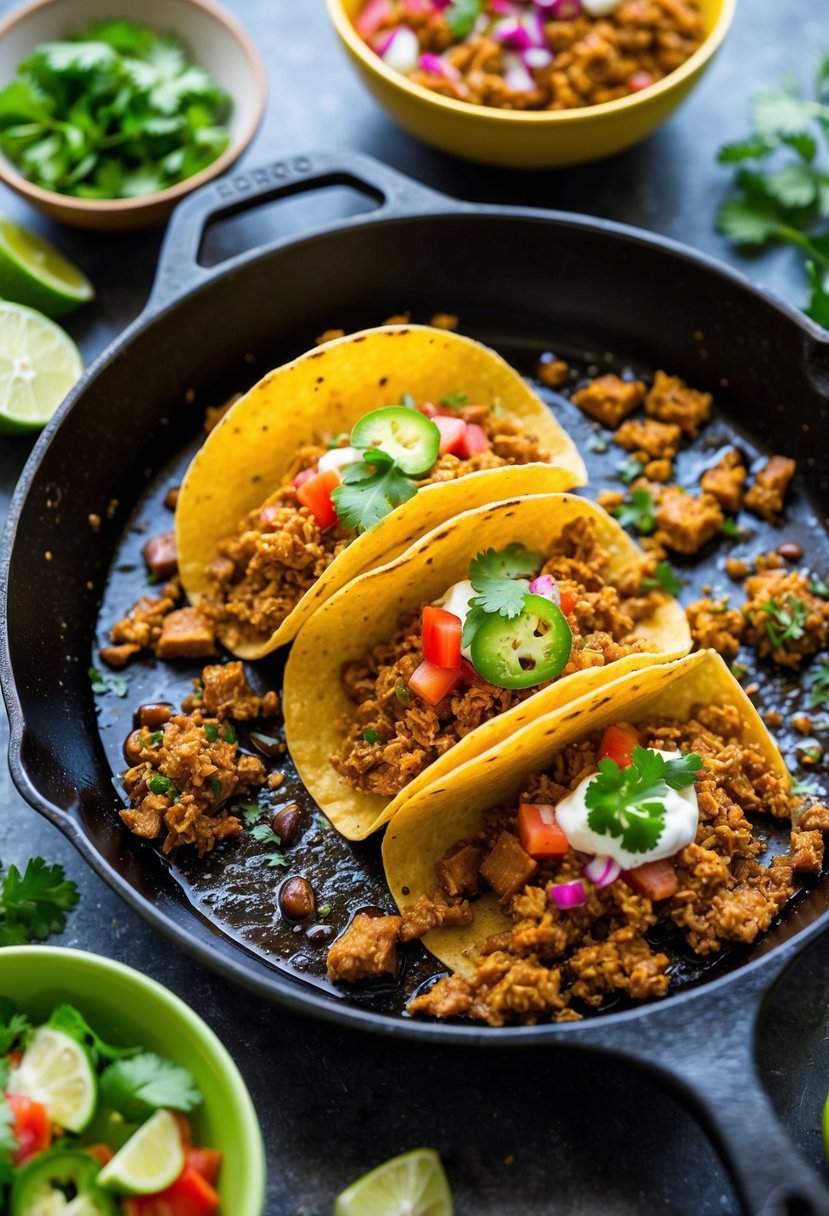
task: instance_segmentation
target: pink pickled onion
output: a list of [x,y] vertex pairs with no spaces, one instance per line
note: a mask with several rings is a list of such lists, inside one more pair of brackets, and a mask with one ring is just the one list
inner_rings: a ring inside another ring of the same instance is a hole
[[523,63],[519,56],[507,52],[504,56],[505,63],[504,82],[507,88],[516,91],[533,91],[537,87],[535,81]]
[[606,887],[616,881],[622,871],[619,863],[609,856],[595,856],[584,867],[583,874],[598,888]]
[[564,910],[580,906],[587,902],[587,894],[581,879],[566,883],[553,885],[548,888],[548,895],[558,908]]
[[355,19],[354,23],[357,31],[363,39],[368,40],[379,28],[393,17],[394,11],[391,0],[370,0]]
[[560,593],[557,584],[550,575],[541,575],[531,581],[529,585],[529,590],[531,594],[537,595],[548,599],[557,604],[560,604]]
[[539,47],[532,47],[522,53],[522,58],[526,67],[531,70],[544,68],[549,66],[553,61],[553,54],[549,50]]

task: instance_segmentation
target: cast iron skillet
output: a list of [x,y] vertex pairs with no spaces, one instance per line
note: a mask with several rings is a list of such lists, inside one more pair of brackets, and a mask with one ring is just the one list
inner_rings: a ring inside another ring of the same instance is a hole
[[[36,446],[12,502],[0,572],[0,673],[11,719],[10,769],[21,794],[71,840],[96,872],[136,910],[184,950],[261,996],[337,1022],[435,1043],[541,1047],[551,1043],[616,1054],[644,1068],[696,1112],[716,1139],[748,1214],[785,1216],[829,1215],[829,1190],[801,1157],[778,1122],[755,1071],[754,1042],[757,1017],[772,987],[829,921],[825,885],[799,904],[740,967],[661,1003],[580,1023],[498,1030],[397,1019],[334,998],[280,972],[209,928],[159,863],[155,868],[116,822],[110,771],[100,741],[86,669],[107,570],[129,511],[149,479],[191,435],[193,411],[187,391],[212,402],[303,347],[311,335],[334,323],[354,328],[407,308],[424,317],[437,309],[460,313],[471,333],[507,332],[528,350],[588,333],[594,349],[621,350],[715,390],[725,411],[745,418],[763,445],[796,456],[812,503],[829,504],[829,473],[821,457],[829,445],[829,336],[800,315],[765,296],[734,272],[676,244],[618,225],[565,214],[463,204],[428,191],[363,156],[336,153],[282,161],[214,183],[181,204],[170,225],[153,294],[143,315],[106,351],[73,391]],[[295,239],[280,239],[210,270],[198,263],[200,245],[208,222],[271,200],[330,185],[350,185],[376,202],[377,210]],[[90,513],[104,518],[99,532],[89,527]]]

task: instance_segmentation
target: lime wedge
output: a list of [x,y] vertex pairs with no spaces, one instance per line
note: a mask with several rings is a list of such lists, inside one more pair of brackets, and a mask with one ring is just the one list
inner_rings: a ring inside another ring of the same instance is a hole
[[10,433],[42,429],[84,370],[80,353],[72,340],[57,324],[30,308],[0,300],[0,433]]
[[93,298],[94,290],[91,283],[79,269],[60,254],[49,242],[5,217],[0,216],[0,296],[36,309],[53,318],[63,317]]
[[431,1149],[417,1149],[388,1160],[360,1178],[337,1197],[334,1208],[334,1216],[452,1216],[453,1210],[451,1191],[438,1153]]
[[44,1026],[34,1032],[18,1066],[11,1071],[5,1088],[10,1092],[20,1094],[39,1102],[44,1106],[51,1121],[70,1132],[81,1132],[91,1120],[97,1101],[97,1083],[94,1070],[88,1053],[84,1047],[63,1032]]
[[178,1123],[168,1110],[158,1110],[129,1139],[97,1176],[97,1185],[120,1194],[149,1194],[165,1190],[179,1177],[185,1165],[185,1154]]

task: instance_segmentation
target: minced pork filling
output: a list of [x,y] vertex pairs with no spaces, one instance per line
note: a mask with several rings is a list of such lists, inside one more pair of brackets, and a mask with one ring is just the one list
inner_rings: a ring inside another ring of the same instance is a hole
[[[208,582],[200,608],[211,616],[225,645],[232,650],[241,644],[265,641],[279,626],[334,559],[355,539],[355,533],[339,524],[322,531],[311,512],[298,501],[293,482],[298,473],[313,466],[329,449],[328,436],[301,448],[279,487],[263,503],[240,521],[235,534],[218,542],[217,556],[208,569]],[[470,405],[452,412],[462,420],[483,427],[492,447],[466,460],[451,454],[441,456],[426,477],[418,480],[418,487],[452,480],[477,471],[530,462],[548,462],[549,455],[536,436],[514,415],[482,405]],[[340,446],[349,442],[345,435]]]
[[[512,927],[483,942],[473,978],[444,977],[408,1004],[410,1013],[442,1018],[464,1015],[490,1025],[575,1020],[621,994],[640,1002],[664,996],[671,983],[671,959],[655,942],[664,941],[666,928],[677,932],[695,955],[711,956],[728,943],[749,943],[765,931],[796,890],[796,875],[820,872],[823,858],[823,830],[829,829],[829,809],[819,804],[806,807],[803,798],[788,796],[788,779],[770,770],[758,746],[741,742],[742,720],[733,706],[698,705],[687,723],[664,719],[636,727],[643,746],[701,755],[704,765],[696,784],[700,821],[695,841],[673,856],[679,886],[674,896],[657,903],[634,891],[623,878],[602,889],[587,883],[588,899],[585,905],[561,911],[546,893],[550,884],[582,879],[586,856],[572,850],[556,860],[536,862],[521,849],[515,827],[520,803],[556,805],[596,768],[600,735],[564,748],[544,774],[530,777],[516,805],[489,810],[475,839],[458,841],[435,866],[436,884],[400,917],[384,917],[387,938],[404,942],[442,924],[474,924],[474,897],[487,889],[488,859],[497,845],[517,874],[516,892],[501,901]],[[369,934],[383,932],[382,924],[359,926],[349,949],[348,932],[335,945],[339,953],[329,960],[329,972],[336,979],[368,974]],[[760,860],[766,846],[758,829],[764,815],[792,822],[790,851],[765,866]]]
[[[482,723],[512,708],[546,685],[520,690],[498,688],[476,677],[433,707],[409,692],[408,681],[422,660],[421,610],[402,617],[389,641],[377,644],[364,658],[344,664],[342,675],[343,686],[355,706],[354,715],[341,723],[345,737],[331,764],[352,787],[392,798],[424,769]],[[562,591],[573,591],[577,600],[566,618],[574,636],[571,656],[559,679],[585,668],[606,665],[630,654],[653,649],[647,641],[632,636],[637,622],[651,615],[657,602],[653,592],[641,593],[641,581],[646,566],[632,570],[628,581],[611,584],[608,580],[608,553],[597,541],[593,520],[575,519],[564,528],[555,550],[547,559],[541,572],[552,576]]]

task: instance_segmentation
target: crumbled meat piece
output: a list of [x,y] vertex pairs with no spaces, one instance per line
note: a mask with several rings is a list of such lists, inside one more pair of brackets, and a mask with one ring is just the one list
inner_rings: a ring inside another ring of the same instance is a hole
[[616,430],[627,416],[640,407],[645,397],[645,385],[639,381],[627,381],[614,374],[607,374],[591,381],[590,383],[572,394],[572,400],[580,408],[610,429]]
[[796,715],[791,720],[791,725],[801,734],[807,736],[812,735],[813,725],[811,717],[807,715]]
[[733,447],[728,449],[717,463],[703,473],[700,481],[701,489],[716,498],[725,514],[736,515],[740,509],[747,472],[740,453]]
[[829,807],[819,803],[814,803],[805,810],[799,817],[798,826],[800,830],[817,830],[823,832],[829,832]]
[[441,886],[450,898],[473,898],[481,892],[480,871],[483,855],[481,849],[466,842],[460,842],[435,864],[436,875]]
[[166,615],[162,622],[161,633],[153,648],[157,657],[163,660],[178,658],[204,658],[216,655],[215,626],[197,606],[177,609]]
[[724,517],[716,498],[706,493],[696,496],[684,492],[680,487],[671,486],[660,489],[655,517],[658,537],[665,546],[681,554],[694,555],[721,530]]
[[728,558],[725,563],[726,572],[733,581],[743,581],[751,571],[749,564],[742,559]]
[[755,648],[761,657],[770,657],[778,664],[795,668],[799,666],[803,658],[826,648],[829,643],[829,603],[813,593],[806,575],[798,571],[770,568],[748,578],[744,585],[748,599],[741,609],[746,621],[744,641]]
[[756,475],[753,483],[745,497],[745,507],[770,522],[774,522],[782,514],[787,489],[796,470],[796,461],[774,454]]
[[116,646],[103,647],[99,652],[101,660],[113,669],[121,669],[128,663],[130,659],[140,652],[141,646],[136,643],[122,643]]
[[508,900],[522,889],[537,870],[538,864],[523,848],[515,836],[507,832],[502,832],[496,844],[481,864],[480,875],[493,889],[502,901]]
[[543,358],[538,361],[536,368],[536,375],[541,382],[554,389],[561,388],[567,381],[570,369],[568,363],[563,360],[555,358]]
[[643,473],[648,480],[656,482],[666,482],[671,479],[673,472],[673,466],[671,460],[667,459],[656,459],[647,461],[644,466]]
[[409,1002],[407,1009],[410,1014],[446,1019],[467,1014],[472,1004],[472,990],[467,981],[460,976],[452,975],[442,977],[424,993]]
[[117,621],[110,631],[110,639],[115,645],[128,644],[138,647],[133,653],[143,649],[154,649],[161,635],[164,618],[175,609],[181,598],[181,587],[177,580],[172,580],[163,586],[160,597],[142,596],[130,610],[127,616]]
[[684,434],[692,438],[696,437],[701,426],[709,420],[712,404],[711,394],[693,389],[679,377],[669,375],[660,370],[655,373],[654,382],[645,399],[645,409],[647,414],[665,423],[678,425]]
[[647,419],[630,419],[624,422],[614,434],[613,441],[624,449],[637,454],[640,460],[644,457],[672,460],[678,451],[682,434],[681,428],[677,425]]
[[454,314],[439,312],[432,316],[429,323],[432,327],[448,331],[454,331],[458,329],[459,323],[459,317]]
[[193,696],[185,704],[195,703],[200,704],[204,712],[217,717],[230,717],[237,721],[272,717],[278,712],[279,702],[277,693],[270,690],[261,696],[255,693],[248,682],[242,662],[236,661],[225,664],[204,667],[201,678],[201,697],[197,702]]
[[402,923],[401,916],[388,916],[372,917],[364,913],[358,913],[343,934],[332,943],[327,956],[327,974],[330,981],[354,983],[395,974],[397,962],[396,948]]
[[697,649],[711,648],[717,651],[727,662],[731,662],[737,655],[745,625],[745,618],[739,610],[729,608],[726,600],[705,598],[687,606],[686,613],[692,638]]
[[440,887],[434,886],[404,910],[399,938],[401,942],[419,939],[434,928],[458,926],[466,926],[472,923],[473,914],[468,901],[448,900],[445,894]]
[[823,865],[824,851],[824,843],[822,833],[818,830],[793,830],[791,834],[791,843],[790,856],[793,873],[807,873],[815,874],[820,873]]
[[173,486],[168,489],[165,495],[163,502],[164,507],[171,511],[175,511],[177,504],[180,490],[180,486]]
[[175,531],[169,531],[148,540],[143,547],[142,553],[147,566],[157,581],[165,581],[178,574],[178,559],[176,537]]

